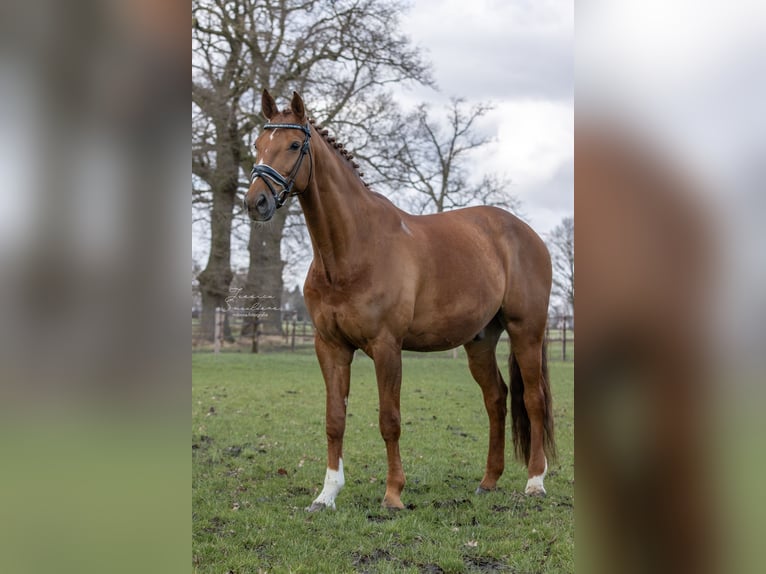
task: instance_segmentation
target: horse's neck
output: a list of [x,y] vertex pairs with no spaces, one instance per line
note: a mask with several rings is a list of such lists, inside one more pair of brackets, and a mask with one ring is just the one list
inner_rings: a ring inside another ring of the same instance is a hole
[[310,234],[315,255],[315,263],[320,263],[329,281],[341,279],[344,274],[351,272],[364,252],[369,239],[375,233],[369,227],[374,224],[374,217],[369,213],[377,209],[372,195],[366,188],[354,170],[322,141],[314,150],[314,177],[306,193],[299,197]]

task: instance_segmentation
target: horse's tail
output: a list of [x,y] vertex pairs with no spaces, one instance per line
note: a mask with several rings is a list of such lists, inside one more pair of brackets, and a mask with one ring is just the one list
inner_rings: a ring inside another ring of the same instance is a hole
[[[509,360],[510,372],[510,401],[512,420],[512,432],[515,454],[518,459],[528,464],[530,455],[531,439],[531,425],[523,397],[524,391],[524,385],[520,369],[512,348]],[[541,376],[540,387],[543,397],[544,410],[543,417],[543,446],[550,463],[556,458],[556,451],[554,435],[553,413],[547,363],[547,351],[545,340],[542,346]]]

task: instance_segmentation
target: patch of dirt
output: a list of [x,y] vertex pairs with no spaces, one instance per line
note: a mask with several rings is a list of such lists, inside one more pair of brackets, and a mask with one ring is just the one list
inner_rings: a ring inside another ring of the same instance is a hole
[[228,522],[222,518],[214,515],[209,521],[207,526],[201,529],[204,532],[211,533],[216,535],[221,538],[231,536],[236,532],[232,529],[228,528]]
[[395,560],[394,556],[391,553],[384,549],[375,549],[372,553],[368,554],[352,553],[354,567],[358,569],[358,571],[362,573],[371,572],[364,567],[375,565],[374,564],[381,561],[388,561]]
[[227,454],[233,457],[237,457],[241,454],[242,450],[242,446],[238,446],[234,445],[236,446],[231,446],[226,448],[225,450],[226,454]]
[[558,498],[555,503],[558,506],[566,507],[570,508],[574,508],[574,504],[571,497],[567,496],[563,496],[563,497]]
[[432,503],[435,508],[455,508],[466,505],[471,506],[473,505],[472,500],[465,498],[459,499],[437,500],[433,501]]
[[192,450],[203,449],[209,447],[213,440],[210,436],[205,435],[201,435],[197,441],[192,443]]
[[442,574],[446,572],[440,567],[436,564],[429,563],[422,565],[417,565],[420,574]]
[[464,556],[464,560],[469,572],[479,572],[483,573],[502,572],[507,572],[511,571],[510,566],[491,557],[475,556]]
[[384,514],[376,514],[368,513],[366,517],[369,522],[374,522],[379,523],[389,521],[394,519],[396,515],[392,512]]
[[269,546],[263,543],[257,544],[251,540],[247,540],[242,544],[242,548],[257,555],[261,558],[266,558],[268,555]]
[[314,494],[311,488],[300,486],[289,486],[285,489],[287,493],[292,496],[308,496]]

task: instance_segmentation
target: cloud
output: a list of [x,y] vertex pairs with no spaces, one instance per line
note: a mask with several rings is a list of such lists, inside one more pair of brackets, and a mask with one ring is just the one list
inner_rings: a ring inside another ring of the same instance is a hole
[[508,177],[512,183],[511,192],[522,200],[527,220],[540,234],[549,231],[564,217],[573,213],[573,159],[574,85],[573,62],[574,10],[572,1],[524,1],[476,0],[470,3],[459,0],[416,0],[412,8],[402,19],[403,29],[416,45],[422,48],[431,60],[440,92],[419,88],[398,92],[397,97],[406,108],[423,101],[441,105],[452,96],[462,97],[471,102],[493,102],[496,108],[478,123],[476,130],[496,140],[472,156],[477,175],[494,173]]
[[574,109],[570,103],[533,100],[512,100],[498,103],[494,111],[485,118],[482,127],[484,131],[493,131],[497,140],[483,153],[477,153],[474,159],[479,170],[506,175],[513,183],[511,192],[521,200],[529,221],[538,232],[545,232],[557,224],[562,217],[573,214]]
[[486,122],[496,122],[497,143],[494,150],[491,164],[495,171],[505,172],[517,183],[529,184],[551,176],[562,162],[573,160],[573,130],[574,114],[572,105],[535,100],[513,100],[500,102],[492,113],[486,118]]
[[536,183],[532,183],[526,186],[520,186],[519,195],[524,202],[525,213],[531,214],[527,220],[540,235],[544,236],[560,223],[563,218],[574,214],[574,175],[573,164],[570,160],[561,163],[551,176]]
[[402,20],[404,31],[420,46],[425,49],[435,67],[437,82],[442,92],[478,99],[520,97],[572,100],[573,94],[573,43],[574,27],[572,2],[505,2],[489,0],[438,2],[434,0],[419,0]]

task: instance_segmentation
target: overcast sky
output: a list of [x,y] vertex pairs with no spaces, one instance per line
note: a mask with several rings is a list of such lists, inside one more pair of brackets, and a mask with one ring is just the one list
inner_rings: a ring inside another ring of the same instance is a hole
[[524,212],[530,224],[541,234],[548,233],[563,217],[573,215],[573,132],[574,110],[573,41],[574,25],[572,0],[527,1],[477,0],[415,0],[410,11],[401,18],[404,30],[432,63],[439,92],[427,89],[410,90],[399,95],[404,105],[414,105],[419,102],[445,103],[453,96],[466,98],[471,102],[492,102],[497,107],[481,121],[480,128],[497,139],[476,157],[478,178],[488,171],[507,175],[512,181],[511,192],[522,200]]

